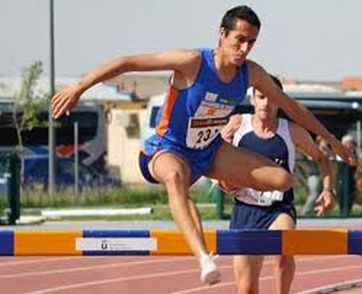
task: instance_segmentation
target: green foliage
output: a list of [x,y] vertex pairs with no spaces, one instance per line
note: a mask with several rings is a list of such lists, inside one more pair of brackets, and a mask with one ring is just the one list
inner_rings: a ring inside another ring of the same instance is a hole
[[27,208],[40,207],[51,207],[58,208],[63,207],[86,206],[90,207],[109,206],[120,205],[130,207],[139,207],[145,205],[152,205],[167,204],[167,198],[165,190],[161,188],[134,188],[130,189],[126,188],[103,188],[100,187],[81,192],[77,197],[74,193],[72,189],[66,189],[56,192],[51,196],[42,190],[33,189],[29,190],[24,188],[21,201],[22,206]]
[[[168,201],[167,194],[164,188],[160,187],[151,187],[115,188],[104,188],[100,187],[84,191],[76,197],[72,189],[65,189],[55,192],[52,196],[48,195],[46,191],[34,187],[31,189],[23,189],[22,193],[21,202],[22,207],[29,208],[52,207],[57,208],[64,207],[85,206],[90,207],[109,206],[120,205],[126,207],[138,207],[146,205],[167,205]],[[213,196],[205,197],[205,191],[203,187],[198,187],[191,190],[191,198],[198,203],[212,203],[216,201]],[[226,197],[226,203],[231,203],[231,197]]]
[[[165,190],[159,187],[155,188],[143,187],[145,188],[134,188],[130,189],[124,188],[93,189],[76,196],[72,190],[65,190],[55,193],[50,197],[45,191],[34,189],[30,190],[24,189],[21,198],[21,206],[23,210],[23,214],[30,214],[32,215],[40,213],[40,209],[47,208],[64,208],[87,207],[91,208],[114,207],[151,207],[153,211],[151,215],[119,216],[67,217],[64,219],[71,220],[95,220],[99,219],[106,220],[172,220],[171,212],[168,206],[168,202]],[[216,206],[215,199],[209,198],[208,202],[205,202],[204,194],[201,188],[192,189],[192,197],[197,204],[203,220],[213,219],[217,219]],[[224,204],[225,208],[224,213],[226,216],[230,215],[232,207],[232,198],[226,195]],[[362,206],[355,203],[351,217],[361,217],[362,213]],[[338,206],[326,217],[340,217]],[[298,217],[302,217],[301,213],[304,202],[296,205],[298,213]],[[0,202],[0,209],[6,208],[6,203]]]
[[17,132],[19,147],[23,148],[22,132],[25,130],[32,130],[34,127],[41,126],[39,115],[41,111],[44,107],[47,102],[46,95],[40,96],[35,93],[35,88],[40,77],[43,71],[42,66],[42,62],[36,61],[29,67],[24,69],[22,75],[22,80],[20,92],[15,98],[15,101],[13,109],[13,116],[14,122]]

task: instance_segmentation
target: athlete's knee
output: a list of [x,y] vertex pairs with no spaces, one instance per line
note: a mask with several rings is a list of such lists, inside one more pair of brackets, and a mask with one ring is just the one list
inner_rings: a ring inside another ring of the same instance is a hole
[[258,290],[256,286],[253,285],[256,283],[258,283],[258,281],[253,281],[253,283],[241,284],[238,285],[238,294],[258,294],[259,291]]
[[239,280],[238,285],[238,294],[257,294],[258,292],[258,290],[256,286],[254,285],[259,282],[257,281],[244,280]]
[[186,185],[188,184],[190,175],[187,171],[175,170],[174,171],[168,172],[164,179],[165,184],[169,186],[171,185],[173,186]]
[[244,272],[244,273],[241,272],[237,278],[236,277],[237,281],[238,293],[243,294],[245,293],[250,294],[257,294],[258,292],[258,285],[259,281],[258,277],[249,274]]
[[277,256],[275,260],[275,267],[278,269],[282,269],[287,271],[290,272],[290,273],[295,271],[295,264],[294,257],[292,256],[280,255],[282,256]]

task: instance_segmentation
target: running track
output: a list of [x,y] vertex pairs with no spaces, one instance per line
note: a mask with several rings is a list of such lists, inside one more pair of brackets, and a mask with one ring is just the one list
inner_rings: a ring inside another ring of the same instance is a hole
[[[203,285],[199,280],[199,269],[195,258],[188,256],[184,257],[170,256],[157,257],[153,256],[88,256],[86,257],[0,257],[0,284],[2,288],[1,293],[31,293],[35,294],[48,293],[113,293],[132,294],[155,293],[159,294],[168,293],[179,294],[194,293],[217,294],[236,293],[232,267],[232,256],[220,256],[218,262],[222,272],[222,282],[211,287]],[[313,289],[344,282],[362,279],[362,256],[335,256],[296,256],[297,270],[291,293],[301,293]],[[274,293],[272,257],[266,257],[260,283],[260,293]]]
[[[116,256],[116,257],[0,257],[0,286],[9,293],[117,293],[137,294],[142,293],[172,293],[176,294],[197,293],[237,293],[233,282],[232,259],[227,255],[219,258],[223,278],[221,283],[212,287],[204,286],[198,279],[199,272],[195,260],[191,257],[147,257]],[[299,293],[307,290],[345,281],[362,279],[362,258],[358,256],[296,256],[297,270],[296,276],[291,293]],[[273,286],[272,269],[272,259],[268,256],[265,261],[265,265],[262,273],[260,293],[270,293]]]

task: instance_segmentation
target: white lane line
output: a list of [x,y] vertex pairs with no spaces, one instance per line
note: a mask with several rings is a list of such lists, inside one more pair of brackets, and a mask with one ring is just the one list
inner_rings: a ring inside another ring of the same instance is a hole
[[0,262],[0,267],[9,266],[14,266],[28,264],[39,263],[48,262],[52,262],[66,260],[78,259],[85,258],[104,258],[104,256],[72,256],[68,257],[56,257],[52,258],[46,257],[35,259],[29,259],[26,257],[20,257],[26,259],[26,260],[13,261],[9,261],[1,262],[1,259]]
[[[90,282],[80,283],[57,287],[45,289],[38,290],[30,292],[26,292],[23,294],[39,294],[57,292],[65,290],[80,288],[91,286],[106,284],[111,283],[129,281],[136,280],[153,278],[160,277],[164,277],[164,276],[168,277],[172,275],[178,275],[187,274],[200,271],[198,269],[192,269],[194,270],[189,270],[161,272],[153,274],[140,275],[136,276],[129,277],[117,278],[102,280]],[[230,268],[233,266],[225,266],[219,268]]]
[[[30,257],[22,256],[16,256],[13,258],[21,258],[24,260],[8,261],[1,261],[1,257],[0,260],[0,267],[16,266],[21,265],[49,262],[65,261],[77,259],[85,259],[89,260],[98,259],[106,259],[110,258],[119,257],[122,259],[129,256],[101,256],[93,255],[95,256],[90,256],[84,255],[86,256],[71,256],[53,257],[49,257],[45,256],[41,258],[33,259],[28,258]],[[330,258],[336,258],[336,256],[331,255],[333,256],[326,256],[324,257],[325,259]],[[147,258],[150,256],[146,255],[148,256],[139,256],[140,258],[143,257]],[[160,257],[158,256],[151,256],[154,257]],[[344,256],[345,258],[350,256]]]
[[167,258],[155,260],[146,260],[130,262],[116,263],[110,263],[102,265],[92,266],[77,267],[73,268],[63,269],[50,270],[34,272],[28,272],[16,274],[12,274],[0,275],[0,279],[12,279],[26,277],[57,274],[73,272],[78,271],[86,271],[90,270],[99,269],[119,267],[124,267],[141,265],[150,264],[155,264],[165,262],[170,262],[188,260],[192,259],[192,257],[184,258],[178,258],[172,257],[174,258]]
[[[77,267],[64,269],[60,269],[41,271],[29,271],[21,273],[8,274],[0,275],[0,279],[10,279],[26,277],[34,276],[47,275],[67,273],[72,272],[79,271],[83,271],[97,269],[118,267],[147,264],[152,263],[158,263],[176,261],[192,260],[195,257],[189,256],[178,256],[180,257],[175,257],[164,259],[151,260],[149,259],[143,259],[140,261],[130,261],[122,263],[119,262],[115,263],[111,263],[95,266],[94,265],[81,267]],[[302,257],[297,260],[304,261],[323,259],[330,258],[334,259],[345,258],[344,256],[329,256],[325,257]],[[269,257],[264,263],[266,265],[273,262]],[[104,257],[95,257],[98,258],[105,258]],[[58,259],[54,258],[54,262]],[[70,260],[74,258],[70,257]],[[81,256],[77,258],[82,258]],[[88,258],[93,258],[92,256]],[[41,259],[38,260],[41,261]]]
[[362,285],[362,279],[358,279],[356,280],[351,280],[345,281],[338,283],[332,284],[328,284],[321,286],[317,288],[310,289],[302,292],[298,292],[298,294],[314,294],[323,292],[324,293],[333,293],[339,290],[346,290],[353,289],[357,287],[361,287]]
[[[301,273],[297,273],[296,272],[295,277],[300,276],[305,276],[317,274],[321,273],[325,273],[343,270],[344,269],[349,269],[347,270],[354,269],[362,269],[362,265],[354,266],[346,265],[346,266],[334,268],[306,271]],[[172,292],[172,294],[181,294],[192,293],[210,289],[210,287],[208,286],[201,286],[203,287],[192,288],[180,291]],[[230,286],[235,285],[235,284],[234,280],[233,282],[221,283],[211,286],[214,288],[221,288]],[[263,280],[268,280],[273,278],[275,276],[271,275],[268,275],[270,276],[265,276],[260,278],[261,282]]]
[[[58,287],[36,290],[36,291],[27,292],[24,294],[39,294],[57,292],[65,290],[80,288],[105,284],[112,283],[130,281],[134,280],[147,279],[174,275],[178,275],[194,273],[198,273],[200,269],[190,269],[188,270],[159,272],[154,274],[136,275],[138,276],[125,277],[108,279],[89,282],[79,283],[62,286]],[[180,292],[173,292],[176,293],[190,293],[196,291],[206,289],[206,290],[211,288],[208,286],[201,287],[184,290]],[[301,261],[305,261],[321,259],[326,257],[315,258],[317,257],[309,257],[301,259]],[[220,285],[225,285],[229,286],[234,284],[234,282],[230,283],[223,283],[212,286],[213,287],[220,287]],[[220,269],[231,269],[233,265],[224,266],[220,267]],[[344,256],[332,256],[337,258],[341,258]],[[347,268],[352,268],[353,266],[348,265]],[[270,261],[265,264],[274,262]],[[265,277],[260,279],[266,279]],[[362,268],[362,266],[357,266]]]

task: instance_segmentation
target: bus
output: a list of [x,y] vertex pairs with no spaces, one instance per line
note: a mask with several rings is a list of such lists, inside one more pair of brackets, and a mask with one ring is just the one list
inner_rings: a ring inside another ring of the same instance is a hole
[[[339,139],[347,132],[353,134],[357,140],[359,148],[362,140],[361,135],[362,107],[362,92],[343,92],[329,87],[316,85],[297,85],[295,86],[286,86],[285,90],[287,94],[307,107],[322,123],[330,131]],[[142,138],[146,138],[155,132],[155,128],[157,119],[167,94],[152,96],[148,104],[145,125]],[[252,111],[252,107],[249,102],[248,98],[251,94],[251,90],[249,89],[245,102],[237,108],[236,112],[243,113],[247,113]],[[281,110],[279,116],[286,116]]]
[[[108,184],[109,179],[106,175],[106,165],[105,161],[106,151],[106,139],[105,116],[102,106],[94,104],[80,103],[75,109],[71,111],[69,116],[65,116],[55,121],[56,145],[56,182],[58,186],[66,186],[74,184],[74,180],[75,136],[75,124],[77,121],[78,129],[78,143],[79,175],[80,185]],[[22,136],[24,149],[21,154],[22,168],[22,181],[25,186],[31,186],[34,184],[41,185],[46,188],[48,181],[48,129],[47,125],[48,119],[48,111],[45,109],[39,113],[39,120],[43,126],[36,127],[31,130],[26,130],[22,132]],[[0,102],[0,155],[10,151],[14,151],[18,145],[18,140],[13,115],[13,103],[11,100],[3,101]],[[113,184],[119,184],[119,181],[112,179]]]

